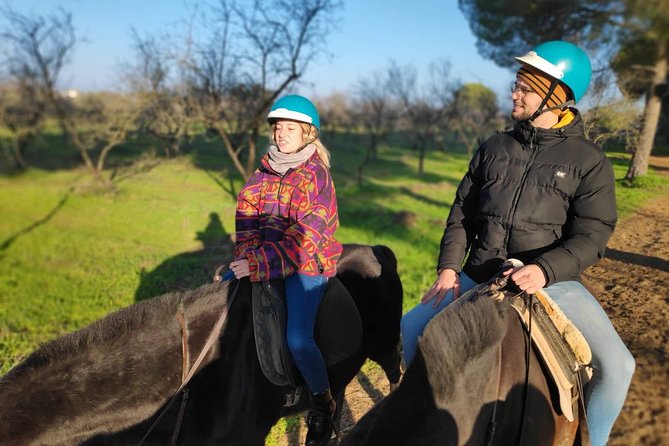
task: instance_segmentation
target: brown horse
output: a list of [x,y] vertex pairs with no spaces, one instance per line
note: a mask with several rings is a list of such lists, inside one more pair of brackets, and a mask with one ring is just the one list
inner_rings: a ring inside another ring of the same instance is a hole
[[532,348],[528,348],[529,338],[517,314],[510,306],[507,299],[499,302],[486,295],[480,295],[468,300],[459,300],[437,315],[428,325],[419,343],[419,350],[406,372],[399,387],[364,416],[344,438],[341,445],[474,445],[570,445],[574,443],[578,420],[570,422],[557,411],[553,386]]
[[[272,385],[261,372],[253,332],[249,281],[241,280],[238,287],[227,283],[206,285],[194,290],[168,294],[117,311],[81,330],[45,344],[0,379],[0,444],[14,446],[38,444],[137,445],[145,437],[143,444],[262,445],[270,429],[280,417],[307,409],[309,402],[305,396],[296,406],[284,407],[285,388]],[[399,381],[399,323],[402,307],[402,288],[396,268],[396,260],[391,250],[382,246],[347,245],[339,263],[338,277],[355,301],[362,320],[362,342],[354,355],[328,368],[332,391],[340,396],[368,357],[381,364],[392,383]],[[187,338],[189,355],[185,364],[192,366],[233,292],[236,292],[223,329],[183,394],[172,405],[168,403],[181,384],[184,367],[182,341]],[[180,324],[178,314],[185,316]]]

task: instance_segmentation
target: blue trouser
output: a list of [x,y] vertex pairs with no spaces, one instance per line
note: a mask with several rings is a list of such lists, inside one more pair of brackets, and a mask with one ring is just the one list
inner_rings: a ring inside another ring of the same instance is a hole
[[606,314],[595,297],[579,282],[570,281],[557,283],[546,288],[547,293],[581,332],[589,344],[592,352],[593,377],[585,390],[586,410],[592,446],[605,445],[615,421],[623,406],[635,367],[635,360],[618,335]]
[[297,367],[301,373],[312,393],[321,393],[329,387],[327,369],[321,352],[315,341],[314,330],[318,309],[326,288],[327,278],[321,275],[311,276],[300,274],[294,274],[284,279],[287,311],[287,326],[286,331],[287,343]]
[[[578,282],[570,281],[557,283],[546,288],[546,292],[560,307],[564,313],[582,333],[589,344],[593,355],[592,365],[594,369],[593,378],[585,389],[586,409],[592,446],[605,445],[615,421],[622,408],[635,367],[635,361],[613,327],[608,317],[595,298]],[[441,310],[453,301],[453,294],[450,290],[438,308],[433,308],[432,304],[419,304],[402,317],[401,326],[405,361],[408,365],[415,354],[418,339],[428,322]],[[476,285],[466,274],[460,272],[461,294]]]
[[[432,318],[449,304],[453,302],[453,293],[451,289],[446,294],[439,306],[435,308],[432,300],[425,305],[420,303],[402,317],[401,322],[401,328],[403,348],[403,354],[407,367],[415,355],[419,336],[421,336],[425,327]],[[478,284],[472,280],[464,273],[460,273],[460,291],[461,295]]]

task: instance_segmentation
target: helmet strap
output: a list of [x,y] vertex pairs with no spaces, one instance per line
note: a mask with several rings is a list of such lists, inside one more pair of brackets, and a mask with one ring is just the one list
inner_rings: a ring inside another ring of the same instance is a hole
[[562,109],[568,106],[575,105],[575,100],[569,100],[561,104],[548,108],[544,108],[544,107],[553,93],[558,84],[558,80],[553,80],[550,86],[546,95],[537,109],[529,119],[530,123],[544,113],[547,112],[558,109]]
[[542,110],[542,113],[558,109],[563,109],[569,106],[571,106],[575,105],[575,101],[573,100],[569,100],[565,102],[552,107],[546,108]]

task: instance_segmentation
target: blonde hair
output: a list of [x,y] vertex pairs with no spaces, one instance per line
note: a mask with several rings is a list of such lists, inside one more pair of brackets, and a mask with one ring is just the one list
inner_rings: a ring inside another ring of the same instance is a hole
[[[302,141],[304,146],[305,146],[311,143],[315,145],[320,159],[324,163],[326,167],[330,168],[330,153],[326,147],[323,144],[319,137],[319,132],[316,127],[308,123],[298,122],[298,123],[302,129]],[[275,134],[275,121],[270,126],[270,134],[269,139],[271,143],[276,145],[277,143],[274,136]]]

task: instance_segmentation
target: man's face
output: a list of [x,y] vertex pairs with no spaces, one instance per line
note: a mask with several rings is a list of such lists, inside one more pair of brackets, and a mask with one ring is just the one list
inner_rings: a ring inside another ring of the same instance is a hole
[[542,101],[542,97],[526,84],[521,78],[517,77],[515,83],[512,87],[511,96],[513,103],[513,108],[511,114],[512,119],[516,121],[520,121],[528,119],[535,113]]

